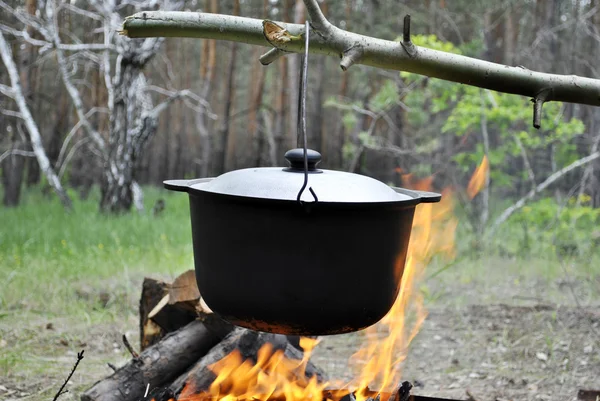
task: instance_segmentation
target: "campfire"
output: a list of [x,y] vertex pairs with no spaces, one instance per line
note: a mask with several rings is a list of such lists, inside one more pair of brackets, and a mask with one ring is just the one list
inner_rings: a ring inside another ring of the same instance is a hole
[[[417,208],[400,293],[390,312],[378,323],[365,330],[364,342],[348,363],[356,371],[355,378],[349,382],[328,379],[322,371],[310,361],[311,353],[320,341],[316,338],[284,336],[280,334],[264,333],[232,326],[215,316],[202,300],[195,282],[194,272],[190,270],[170,284],[147,278],[144,283],[140,305],[141,344],[143,352],[104,380],[98,382],[81,396],[83,401],[111,400],[198,401],[284,400],[288,401],[325,400],[329,401],[408,400],[410,387],[408,381],[401,385],[401,368],[410,343],[418,332],[427,314],[421,295],[414,287],[433,257],[453,258],[456,221],[453,212],[453,191],[445,190],[440,204],[423,204]],[[468,188],[468,195],[471,199],[484,186],[487,164],[485,160],[473,176]],[[408,175],[403,177],[407,186],[421,190],[430,190],[433,179],[415,180]],[[410,395],[413,399],[434,399]]]

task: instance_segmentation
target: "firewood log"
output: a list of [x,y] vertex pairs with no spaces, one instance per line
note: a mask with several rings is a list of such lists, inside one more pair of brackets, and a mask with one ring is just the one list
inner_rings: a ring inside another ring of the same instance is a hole
[[138,358],[133,359],[108,377],[96,383],[81,395],[81,401],[143,401],[148,383],[151,390],[155,388],[163,388],[171,383],[201,358],[223,339],[232,330],[232,326],[213,315],[209,315],[203,320],[195,320],[184,327],[167,335],[158,343],[144,350]]
[[[258,350],[267,343],[272,344],[274,350],[283,350],[287,359],[301,360],[304,353],[289,343],[285,335],[262,333],[240,328],[236,329],[217,345],[184,374],[179,377],[169,386],[153,395],[156,401],[166,401],[179,397],[183,389],[188,385],[187,391],[191,388],[196,393],[207,390],[216,377],[214,373],[208,367],[219,361],[236,349],[240,352],[242,358],[256,361]],[[320,382],[325,380],[325,373],[309,361],[308,362],[305,373],[306,377],[317,376]]]

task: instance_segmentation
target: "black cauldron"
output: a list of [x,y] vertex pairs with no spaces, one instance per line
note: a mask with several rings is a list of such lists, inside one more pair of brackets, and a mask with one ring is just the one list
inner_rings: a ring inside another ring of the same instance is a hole
[[360,330],[377,322],[390,310],[399,292],[415,208],[419,203],[440,201],[440,194],[390,187],[379,181],[362,175],[330,170],[319,170],[316,166],[322,156],[313,150],[307,150],[309,190],[296,198],[305,178],[304,149],[295,149],[286,153],[290,168],[253,168],[233,171],[214,178],[164,181],[165,188],[189,193],[196,277],[203,299],[214,312],[234,324],[255,330],[284,334],[307,335],[339,334]]

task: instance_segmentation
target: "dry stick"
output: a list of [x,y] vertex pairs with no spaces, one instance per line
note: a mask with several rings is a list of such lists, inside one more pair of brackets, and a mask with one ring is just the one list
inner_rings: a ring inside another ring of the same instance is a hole
[[[513,67],[417,46],[406,40],[399,43],[362,35],[340,29],[328,22],[322,14],[316,0],[304,0],[311,22],[310,48],[310,52],[340,57],[342,70],[353,64],[361,64],[386,69],[400,70],[507,93],[527,96],[534,99],[534,122],[537,127],[541,121],[541,105],[547,101],[559,101],[600,106],[600,80],[572,75],[547,74],[520,67]],[[264,38],[263,20],[218,14],[187,12],[146,11],[126,18],[121,33],[133,37],[189,37],[226,40],[270,47],[273,45]],[[290,39],[277,42],[277,48],[286,52],[302,53],[304,49],[303,39]],[[304,31],[303,25],[276,22],[293,36],[303,35]],[[262,57],[262,62],[272,61],[283,53],[272,50]],[[404,40],[410,38],[409,18],[406,18]]]
[[125,334],[122,335],[122,340],[125,346],[132,356],[135,359],[139,358],[139,354],[135,351],[129,342]]
[[63,392],[63,390],[66,385],[74,373],[77,368],[79,363],[83,358],[84,350],[83,350],[77,354],[77,360],[74,365],[70,373],[56,394],[53,399],[53,401],[56,401],[60,395],[64,394],[65,393],[69,391],[67,390]]

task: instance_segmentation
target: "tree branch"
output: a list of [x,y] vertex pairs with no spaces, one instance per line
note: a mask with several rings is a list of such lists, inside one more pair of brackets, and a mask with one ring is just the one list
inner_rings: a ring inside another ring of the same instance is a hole
[[6,158],[12,155],[17,155],[25,157],[35,157],[35,153],[30,151],[26,151],[18,149],[10,149],[5,152],[1,155],[0,156],[0,163]]
[[52,25],[49,29],[53,32],[47,34],[54,44],[56,48],[56,56],[59,69],[66,89],[70,96],[79,119],[87,132],[90,136],[100,151],[104,153],[106,148],[105,142],[101,135],[96,130],[89,121],[84,110],[84,105],[79,93],[71,81],[67,67],[68,64],[60,47],[61,43],[58,33],[58,26],[56,13],[55,13],[53,1],[49,1],[46,7],[47,8],[48,20]]
[[326,18],[323,14],[318,4],[317,0],[304,0],[307,12],[311,19],[311,26],[322,34],[330,34],[334,27]]
[[[547,74],[518,67],[513,67],[412,45],[414,52],[406,52],[401,43],[357,34],[340,29],[325,21],[315,1],[306,0],[315,31],[310,37],[310,52],[338,57],[347,56],[343,65],[349,65],[348,50],[354,48],[360,48],[360,57],[356,57],[352,62],[380,68],[405,71],[502,92],[526,96],[543,101],[559,101],[600,106],[600,80],[570,75]],[[191,37],[232,41],[270,47],[263,33],[262,20],[210,13],[145,11],[126,18],[121,33],[133,38],[144,37]],[[293,39],[277,45],[280,49],[289,52],[301,53],[304,47],[302,39]],[[303,34],[303,25],[277,22],[293,35]]]
[[0,93],[4,94],[6,96],[14,99],[15,95],[14,90],[10,87],[6,85],[2,84],[0,84]]
[[83,350],[77,354],[77,360],[72,368],[72,369],[68,376],[65,380],[60,388],[54,397],[52,401],[57,401],[57,400],[60,396],[68,391],[68,390],[64,391],[63,392],[64,388],[70,379],[77,368],[80,362],[83,358],[84,350]]
[[23,118],[22,114],[16,111],[12,110],[4,109],[0,109],[0,114],[7,116],[13,117],[21,119]]

